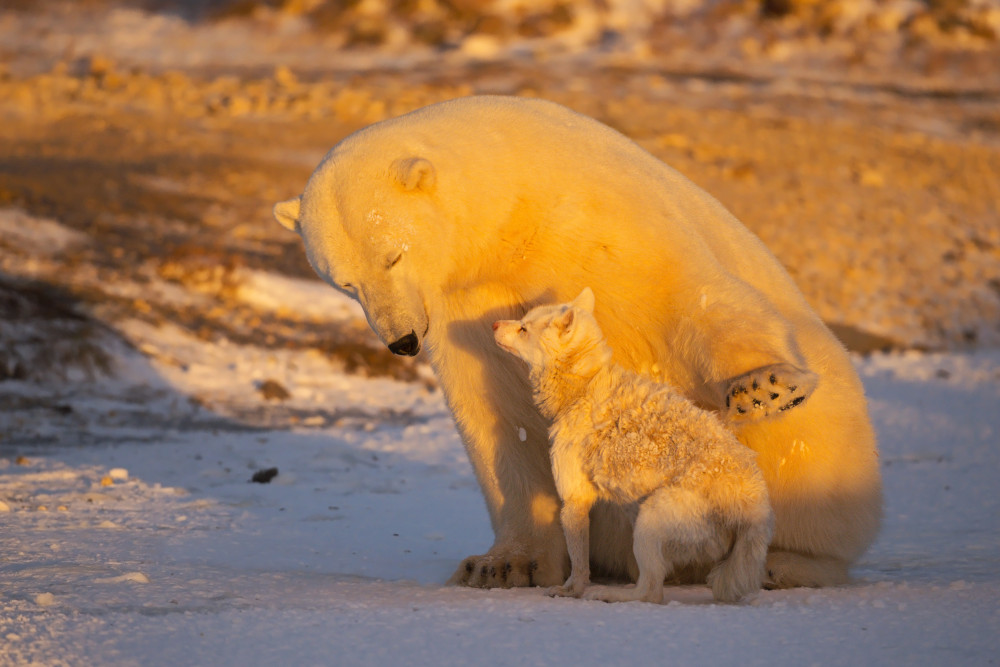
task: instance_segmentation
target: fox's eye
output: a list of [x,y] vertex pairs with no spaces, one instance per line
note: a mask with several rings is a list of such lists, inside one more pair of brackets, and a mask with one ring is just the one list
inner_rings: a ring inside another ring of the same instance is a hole
[[521,324],[518,330],[518,333],[525,334],[523,333],[527,333],[527,329],[526,329],[525,325]]
[[392,268],[399,263],[402,258],[403,254],[404,253],[400,252],[389,260],[387,263],[387,268]]

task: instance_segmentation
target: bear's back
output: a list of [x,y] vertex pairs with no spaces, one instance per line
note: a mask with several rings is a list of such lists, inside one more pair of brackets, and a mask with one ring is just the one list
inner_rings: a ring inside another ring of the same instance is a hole
[[[696,254],[712,260],[716,269],[733,274],[794,309],[808,308],[793,281],[760,240],[709,194],[624,135],[598,121],[550,101],[503,96],[471,96],[442,102],[374,124],[346,138],[330,153],[356,165],[344,165],[352,174],[371,167],[373,155],[385,154],[379,165],[406,155],[418,155],[434,162],[443,192],[461,192],[464,200],[479,201],[478,193],[512,192],[520,199],[537,204],[539,224],[552,227],[563,238],[592,238],[595,223],[609,239],[689,260]],[[478,233],[487,233],[480,221]]]

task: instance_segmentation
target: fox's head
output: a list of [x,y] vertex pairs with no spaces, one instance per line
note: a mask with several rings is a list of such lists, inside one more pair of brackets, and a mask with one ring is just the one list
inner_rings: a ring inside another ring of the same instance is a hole
[[607,363],[602,333],[594,315],[595,298],[591,288],[585,287],[573,302],[535,307],[520,320],[501,320],[493,323],[494,337],[499,347],[523,360],[533,371],[555,364],[573,366],[584,360],[585,355],[595,355],[597,363]]

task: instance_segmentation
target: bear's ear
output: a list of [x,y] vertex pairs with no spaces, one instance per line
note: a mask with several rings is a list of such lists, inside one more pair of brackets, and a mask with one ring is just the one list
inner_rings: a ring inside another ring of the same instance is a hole
[[391,166],[391,175],[400,185],[404,189],[408,191],[418,189],[429,193],[433,190],[436,180],[436,172],[432,163],[427,159],[420,157],[409,157],[395,160]]
[[297,225],[300,214],[301,206],[301,195],[292,199],[280,202],[275,205],[273,209],[273,216],[282,226],[291,231],[297,231]]
[[590,313],[593,313],[595,305],[595,298],[593,292],[589,286],[583,289],[573,302],[573,305],[581,309]]

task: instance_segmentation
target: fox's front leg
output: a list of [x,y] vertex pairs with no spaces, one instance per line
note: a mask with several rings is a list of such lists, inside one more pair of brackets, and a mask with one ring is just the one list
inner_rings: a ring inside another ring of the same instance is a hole
[[593,503],[593,498],[572,497],[564,500],[560,516],[571,564],[571,573],[564,585],[550,588],[548,594],[554,596],[580,597],[590,582],[589,551],[589,532],[590,524],[589,513]]

